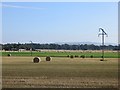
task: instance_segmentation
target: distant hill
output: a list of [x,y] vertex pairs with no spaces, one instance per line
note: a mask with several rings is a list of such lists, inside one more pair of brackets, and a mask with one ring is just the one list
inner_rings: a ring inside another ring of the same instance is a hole
[[[86,44],[91,45],[89,44],[100,45],[102,44],[98,42],[57,42],[54,44],[60,44],[60,45],[64,44],[75,45]],[[105,43],[105,45],[119,45],[116,43]]]

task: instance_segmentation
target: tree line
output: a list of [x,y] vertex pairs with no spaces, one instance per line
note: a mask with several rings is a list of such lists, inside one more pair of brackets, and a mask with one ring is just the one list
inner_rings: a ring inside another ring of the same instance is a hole
[[110,45],[106,45],[108,46],[104,45],[105,46],[90,44],[91,45],[85,44],[76,45],[62,44],[63,45],[56,44],[43,44],[31,43],[33,44],[29,43],[21,44],[20,43],[16,44],[17,43],[10,43],[12,44],[6,43],[8,44],[1,44],[2,48],[2,50],[9,51],[9,50],[14,51],[18,51],[20,49],[30,50],[30,49],[34,50],[39,49],[47,49],[62,50],[101,50],[103,48],[106,50],[119,50],[119,48],[116,44],[116,46]]

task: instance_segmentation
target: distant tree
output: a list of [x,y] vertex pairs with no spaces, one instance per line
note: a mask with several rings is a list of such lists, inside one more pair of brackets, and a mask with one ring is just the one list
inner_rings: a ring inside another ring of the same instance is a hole
[[[101,50],[103,47],[102,46],[98,46],[93,44],[89,45],[86,44],[82,45],[84,44],[79,45],[75,45],[63,44],[62,45],[56,44],[39,44],[33,43],[32,48],[33,50],[38,49],[49,49],[62,50],[60,49],[67,50]],[[30,50],[31,46],[31,44],[30,43],[26,44],[28,43],[23,44],[17,43],[19,44],[13,43],[11,44],[9,43],[5,44],[2,44],[2,49],[7,50],[16,50],[23,49]],[[119,46],[107,45],[109,46],[104,46],[105,51],[106,50],[120,50],[120,46],[118,47]]]

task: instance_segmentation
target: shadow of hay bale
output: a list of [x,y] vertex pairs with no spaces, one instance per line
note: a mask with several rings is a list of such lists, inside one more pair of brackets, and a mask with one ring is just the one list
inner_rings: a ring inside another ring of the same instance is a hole
[[100,61],[106,61],[108,60],[100,59]]

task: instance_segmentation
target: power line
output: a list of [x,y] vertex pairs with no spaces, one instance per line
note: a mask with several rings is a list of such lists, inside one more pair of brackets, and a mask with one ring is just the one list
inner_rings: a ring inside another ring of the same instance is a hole
[[32,55],[32,43],[34,42],[30,41],[31,45],[30,52],[31,50],[31,57]]

